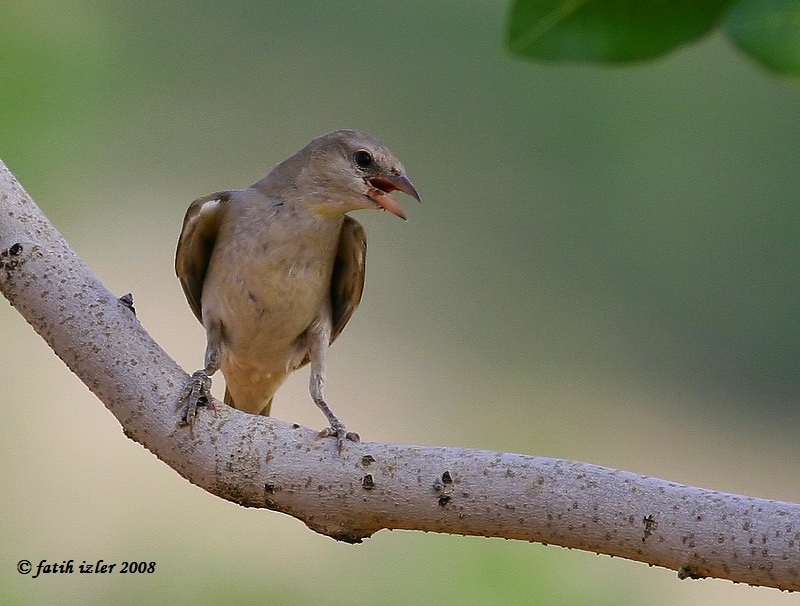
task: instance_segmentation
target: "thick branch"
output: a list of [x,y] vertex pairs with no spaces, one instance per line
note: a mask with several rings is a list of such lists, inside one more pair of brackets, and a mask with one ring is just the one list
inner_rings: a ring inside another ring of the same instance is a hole
[[223,498],[246,506],[273,509],[296,517],[318,532],[354,543],[383,528],[400,528],[538,541],[628,558],[678,570],[681,578],[713,576],[746,583],[800,590],[800,506],[715,492],[583,463],[495,452],[373,443],[347,444],[340,457],[333,439],[317,439],[314,431],[269,418],[247,415],[217,403],[217,413],[202,411],[193,431],[179,427],[177,410],[189,376],[148,336],[130,307],[106,290],[40,211],[0,161],[0,288],[9,301],[119,420],[126,435],[141,444],[191,482]]

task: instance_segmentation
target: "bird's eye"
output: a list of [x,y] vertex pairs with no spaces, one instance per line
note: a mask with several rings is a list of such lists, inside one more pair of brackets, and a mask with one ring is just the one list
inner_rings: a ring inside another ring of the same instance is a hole
[[364,150],[357,150],[354,155],[354,162],[360,169],[364,170],[370,168],[373,164],[373,157],[368,151]]

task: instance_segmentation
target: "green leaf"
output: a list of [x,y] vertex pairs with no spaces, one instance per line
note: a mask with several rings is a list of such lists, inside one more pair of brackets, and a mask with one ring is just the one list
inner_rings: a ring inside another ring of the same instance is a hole
[[734,43],[742,50],[767,67],[777,72],[800,77],[800,0],[740,0],[734,6],[727,16],[723,24],[724,29]]
[[513,53],[529,58],[557,60],[578,60],[610,63],[643,60],[664,54],[687,42],[702,36],[717,24],[732,0],[516,0],[512,5],[508,30],[508,46]]

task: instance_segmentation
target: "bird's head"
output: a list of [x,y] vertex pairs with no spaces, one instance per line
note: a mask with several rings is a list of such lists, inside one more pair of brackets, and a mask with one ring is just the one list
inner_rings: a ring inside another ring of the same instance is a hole
[[314,193],[314,210],[322,214],[341,214],[358,209],[384,209],[405,220],[406,214],[399,202],[389,194],[394,191],[400,191],[420,200],[418,192],[406,176],[403,166],[387,147],[373,137],[363,132],[348,130],[340,130],[329,133],[311,141],[299,154],[306,155],[307,165],[300,170],[305,174],[299,179],[312,186]]

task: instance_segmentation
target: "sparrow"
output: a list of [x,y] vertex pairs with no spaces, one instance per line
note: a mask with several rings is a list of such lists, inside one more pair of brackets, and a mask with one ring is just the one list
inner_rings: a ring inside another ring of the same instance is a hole
[[224,403],[251,414],[269,415],[274,395],[290,373],[310,363],[309,392],[314,403],[325,415],[330,426],[319,435],[337,437],[340,452],[345,440],[359,441],[358,433],[348,432],[325,399],[326,363],[329,348],[345,327],[361,300],[365,277],[366,235],[363,227],[346,213],[364,209],[383,209],[405,220],[406,214],[391,192],[400,191],[420,201],[419,195],[398,159],[380,141],[363,132],[340,129],[313,140],[246,189],[216,192],[193,201],[186,212],[176,251],[175,270],[191,310],[204,327],[207,341],[203,368],[193,373],[182,403],[181,425],[192,425],[198,405],[211,405],[211,376],[220,369],[226,381]]

